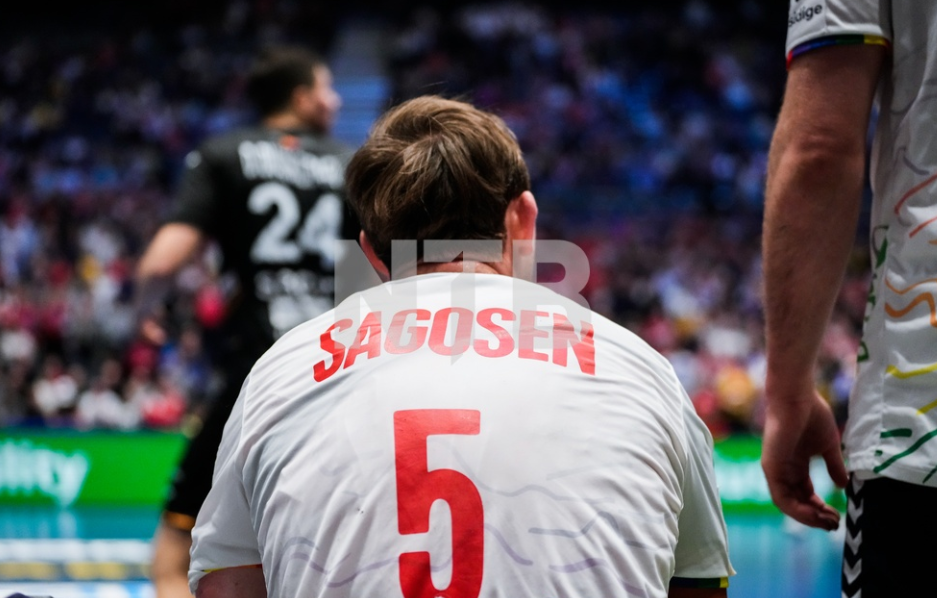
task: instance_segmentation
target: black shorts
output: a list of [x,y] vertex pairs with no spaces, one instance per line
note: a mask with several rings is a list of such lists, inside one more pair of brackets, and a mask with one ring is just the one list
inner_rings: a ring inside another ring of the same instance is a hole
[[189,443],[172,480],[168,498],[164,505],[163,522],[171,527],[184,531],[190,531],[194,526],[197,514],[211,487],[214,466],[224,427],[236,401],[244,376],[231,376],[229,381],[216,399],[199,430]]
[[937,547],[933,544],[937,532],[937,488],[929,487],[883,478],[860,481],[853,475],[847,488],[847,514],[842,579],[842,597],[883,598],[937,596],[937,582],[933,581],[931,568],[937,564]]

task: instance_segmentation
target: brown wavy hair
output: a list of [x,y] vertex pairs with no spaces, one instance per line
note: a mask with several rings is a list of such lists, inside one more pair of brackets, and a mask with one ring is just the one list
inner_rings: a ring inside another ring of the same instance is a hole
[[376,254],[385,264],[390,265],[391,241],[395,239],[440,240],[469,239],[499,239],[504,237],[504,218],[509,202],[531,187],[529,174],[516,138],[501,118],[464,102],[433,96],[425,96],[410,100],[388,111],[374,126],[367,140],[355,154],[347,167],[346,184],[349,199]]

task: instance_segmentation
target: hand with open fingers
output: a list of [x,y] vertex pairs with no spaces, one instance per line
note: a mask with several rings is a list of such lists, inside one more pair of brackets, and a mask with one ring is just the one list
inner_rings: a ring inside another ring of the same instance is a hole
[[763,444],[762,465],[774,503],[782,512],[803,524],[831,531],[838,527],[840,514],[816,494],[810,475],[810,460],[816,456],[823,457],[832,480],[840,487],[845,487],[848,478],[840,448],[840,435],[831,409],[827,403],[814,389],[810,387],[811,399],[790,401],[778,396],[770,397],[765,426]]

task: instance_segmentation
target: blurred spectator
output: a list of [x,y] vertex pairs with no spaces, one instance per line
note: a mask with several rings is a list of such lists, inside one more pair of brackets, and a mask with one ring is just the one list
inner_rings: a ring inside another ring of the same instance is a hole
[[166,384],[176,389],[192,403],[203,403],[208,397],[212,381],[212,375],[210,363],[202,348],[202,338],[199,330],[193,326],[187,326],[182,331],[177,339],[166,344],[161,351],[158,369],[165,378]]
[[79,398],[76,413],[76,424],[81,428],[99,427],[117,429],[132,429],[138,425],[140,418],[140,413],[130,404],[126,403],[117,391],[122,375],[122,369],[120,363],[113,359],[108,359],[102,365],[98,374],[94,379],[90,387],[81,394]]
[[145,426],[153,428],[178,428],[182,423],[187,407],[186,398],[181,391],[173,382],[168,375],[160,375],[156,384],[148,389],[148,393],[142,404],[143,422]]
[[35,252],[39,245],[39,239],[35,226],[29,217],[22,198],[19,198],[10,205],[0,221],[0,279],[6,280],[10,284],[16,283],[28,275],[30,263]]
[[51,424],[63,425],[71,422],[79,390],[78,382],[66,371],[62,361],[57,355],[47,355],[43,361],[41,373],[37,380],[33,383],[32,390],[33,401],[35,406],[46,421]]
[[12,327],[12,326],[0,332],[0,355],[5,363],[32,363],[33,360],[37,353],[37,346],[35,338],[29,330],[22,326]]
[[19,360],[4,364],[0,364],[0,426],[5,426],[23,424],[28,422],[31,415],[35,414],[35,408],[30,404],[29,367],[26,361]]

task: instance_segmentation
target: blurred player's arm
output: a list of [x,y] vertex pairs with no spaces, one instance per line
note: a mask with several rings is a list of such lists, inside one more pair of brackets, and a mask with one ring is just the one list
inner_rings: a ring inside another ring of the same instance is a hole
[[[168,222],[160,227],[138,263],[136,274],[136,311],[141,334],[150,342],[161,346],[166,340],[166,332],[156,315],[172,286],[174,275],[200,251],[208,237],[212,236],[221,221],[217,185],[219,172],[214,165],[218,160],[218,149],[209,141],[204,147],[190,153],[185,160],[185,168]],[[155,537],[151,574],[157,598],[192,598],[188,586],[189,553],[192,542],[190,531],[168,524],[164,513]]]
[[236,567],[210,572],[200,580],[196,594],[196,598],[266,598],[267,594],[263,572],[260,567]]
[[188,581],[189,553],[191,546],[191,532],[172,527],[161,520],[156,531],[153,546],[153,560],[151,564],[150,577],[154,587],[156,598],[191,598]]
[[768,365],[766,384],[767,418],[762,462],[775,504],[785,513],[810,526],[832,529],[838,524],[839,514],[816,495],[809,477],[809,461],[813,455],[822,455],[833,480],[842,487],[847,482],[836,424],[830,408],[814,388],[816,362],[821,341],[841,285],[846,263],[855,241],[864,177],[868,122],[886,50],[883,46],[829,46],[798,56],[791,64],[783,104],[770,149],[763,237],[765,312]]
[[136,312],[141,325],[141,330],[147,339],[157,344],[165,342],[164,334],[152,316],[171,289],[174,275],[197,254],[204,244],[205,236],[200,230],[191,225],[182,223],[166,223],[158,230],[139,262],[136,273]]
[[[147,341],[157,345],[165,344],[167,336],[162,324],[154,315],[171,289],[175,273],[193,258],[203,245],[204,235],[197,229],[187,224],[167,223],[159,229],[138,264],[136,275],[136,302],[135,306],[140,332]],[[189,552],[191,545],[190,532],[169,526],[161,519],[154,541],[153,560],[151,564],[151,578],[158,598],[189,598],[188,577]]]
[[170,216],[167,222],[160,227],[139,261],[136,274],[136,311],[142,332],[147,339],[157,344],[165,342],[165,333],[152,316],[164,300],[171,288],[174,275],[202,249],[207,238],[213,234],[220,221],[220,194],[217,187],[220,172],[215,165],[218,161],[219,149],[210,141],[204,147],[190,153],[185,160],[185,167]]

